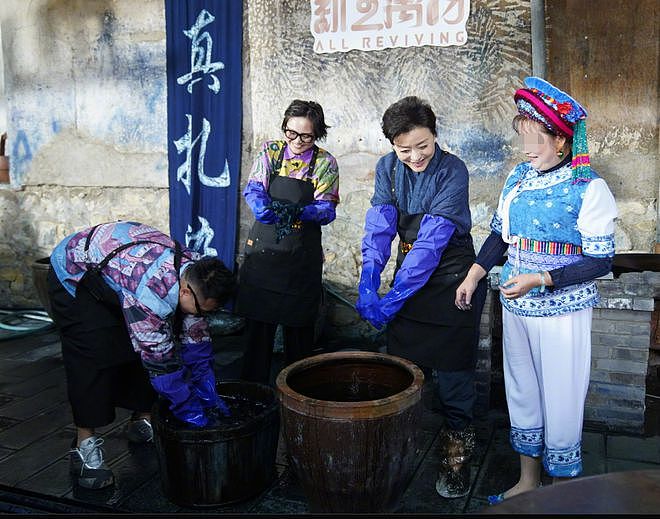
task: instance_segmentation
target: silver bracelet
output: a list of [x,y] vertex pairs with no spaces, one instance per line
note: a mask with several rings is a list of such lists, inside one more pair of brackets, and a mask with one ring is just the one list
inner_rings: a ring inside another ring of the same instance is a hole
[[546,287],[545,283],[545,279],[544,272],[539,272],[539,273],[541,285],[540,286],[540,292],[542,293],[544,292]]

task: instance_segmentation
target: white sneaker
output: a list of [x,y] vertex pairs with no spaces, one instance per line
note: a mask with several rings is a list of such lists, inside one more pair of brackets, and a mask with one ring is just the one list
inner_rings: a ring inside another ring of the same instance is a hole
[[100,489],[114,484],[114,476],[111,470],[105,463],[103,459],[103,450],[100,448],[104,441],[93,436],[82,441],[79,447],[76,447],[77,440],[74,438],[70,452],[70,472],[77,475],[78,484],[82,487],[92,489]]

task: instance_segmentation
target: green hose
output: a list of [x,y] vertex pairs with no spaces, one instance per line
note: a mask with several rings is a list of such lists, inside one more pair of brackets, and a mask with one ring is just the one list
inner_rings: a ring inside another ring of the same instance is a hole
[[[21,335],[25,333],[31,333],[43,330],[51,327],[53,322],[45,311],[37,310],[22,310],[14,311],[0,310],[0,330],[6,330],[12,332],[22,332],[18,334],[10,334],[10,338],[15,335]],[[39,322],[36,325],[35,321]]]
[[[346,306],[357,312],[355,305],[348,300],[338,292],[335,288],[324,282],[323,285],[324,289],[331,295],[335,297],[338,301],[342,303]],[[387,324],[373,336],[373,340],[375,340],[382,336],[385,332],[387,328]]]
[[355,311],[355,305],[348,300],[343,296],[333,287],[326,283],[323,283],[323,286],[326,291],[333,296],[339,301],[348,307]]

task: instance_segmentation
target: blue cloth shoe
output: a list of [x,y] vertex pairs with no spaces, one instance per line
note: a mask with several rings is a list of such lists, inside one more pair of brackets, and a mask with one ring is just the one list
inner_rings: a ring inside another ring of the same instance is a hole
[[[488,503],[490,505],[494,505],[500,503],[505,500],[504,495],[504,493],[499,493],[501,494],[491,495],[487,497]],[[538,482],[540,483],[537,486],[538,488],[542,487],[542,482]]]

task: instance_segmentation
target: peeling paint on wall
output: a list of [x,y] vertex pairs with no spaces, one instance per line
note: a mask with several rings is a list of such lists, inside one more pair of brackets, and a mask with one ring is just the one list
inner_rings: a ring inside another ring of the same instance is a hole
[[[1,0],[0,5],[8,126],[8,151],[11,161],[13,189],[0,190],[0,206],[19,218],[0,227],[0,258],[10,258],[0,265],[21,270],[24,279],[30,280],[29,265],[16,266],[16,259],[44,253],[67,233],[100,220],[134,218],[164,229],[168,227],[165,22],[163,0]],[[341,203],[337,210],[337,220],[324,230],[325,277],[350,291],[357,283],[364,218],[373,190],[373,171],[378,157],[391,149],[380,129],[380,118],[388,105],[406,95],[417,95],[430,101],[438,117],[438,142],[466,162],[471,176],[471,204],[475,242],[479,246],[486,233],[504,178],[514,163],[521,159],[511,144],[513,137],[510,122],[515,112],[511,96],[531,70],[530,0],[472,0],[467,26],[469,37],[464,46],[403,48],[318,55],[313,52],[313,37],[309,31],[310,4],[308,0],[244,0],[244,82],[242,178],[244,184],[260,141],[279,136],[282,113],[293,98],[313,99],[322,103],[330,127],[328,139],[320,144],[339,158]],[[592,163],[612,187],[621,215],[616,232],[617,250],[649,250],[656,235],[659,193],[657,163],[658,127],[609,122],[606,104],[601,114],[594,110],[588,132]],[[240,252],[252,215],[241,199]],[[18,305],[30,300],[28,281],[25,294],[10,294]],[[617,88],[622,88],[626,78],[615,78]],[[10,297],[0,285],[0,295]]]
[[12,149],[11,156],[10,158],[14,175],[20,180],[29,167],[29,165],[33,157],[31,149],[26,132],[23,130],[17,130]]
[[447,147],[463,159],[472,175],[477,176],[490,177],[497,176],[499,180],[510,158],[511,148],[503,135],[491,132],[484,128],[472,127],[448,132],[443,138],[447,143]]
[[[438,142],[465,162],[473,179],[489,185],[480,191],[487,199],[473,199],[472,203],[485,208],[494,208],[502,183],[512,161],[512,150],[509,141],[513,137],[510,122],[516,111],[511,96],[531,67],[530,21],[529,2],[522,0],[473,0],[467,26],[469,37],[464,47],[435,47],[397,48],[366,52],[354,51],[320,55],[313,52],[313,38],[309,32],[309,3],[304,0],[277,2],[249,1],[248,28],[250,64],[249,85],[252,117],[245,126],[253,128],[252,141],[244,149],[243,183],[253,158],[246,150],[256,149],[261,141],[278,136],[282,113],[292,98],[314,99],[323,106],[330,129],[324,146],[339,159],[341,200],[337,219],[324,232],[324,248],[326,252],[325,277],[341,286],[354,286],[360,269],[360,248],[365,213],[373,190],[373,169],[379,156],[390,151],[391,147],[380,131],[380,119],[387,106],[406,95],[417,95],[430,102],[438,118]],[[241,249],[252,215],[242,203]],[[489,232],[483,225],[478,232]]]

